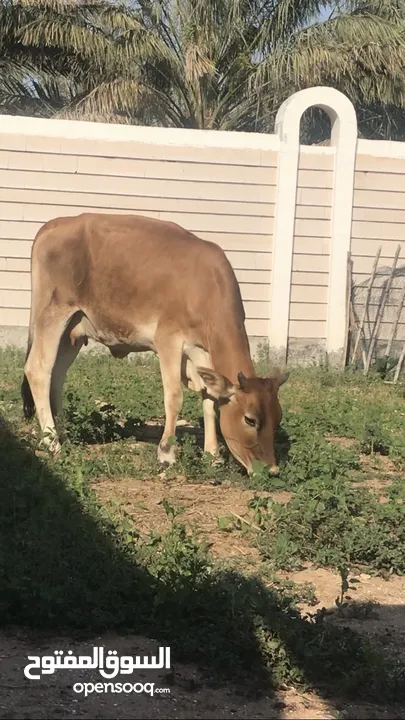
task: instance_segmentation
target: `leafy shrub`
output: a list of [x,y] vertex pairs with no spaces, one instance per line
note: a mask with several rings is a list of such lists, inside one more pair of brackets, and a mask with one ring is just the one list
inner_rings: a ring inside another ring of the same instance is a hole
[[[375,570],[386,570],[400,574],[405,573],[405,504],[392,500],[380,504],[375,494],[364,488],[353,489],[346,481],[330,479],[325,480],[315,479],[298,488],[292,499],[284,505],[270,501],[261,504],[261,531],[258,535],[258,543],[263,556],[274,564],[274,568],[293,569],[308,561],[324,566],[338,567],[343,564],[356,565]],[[251,501],[251,507],[260,506],[260,502],[257,498]]]

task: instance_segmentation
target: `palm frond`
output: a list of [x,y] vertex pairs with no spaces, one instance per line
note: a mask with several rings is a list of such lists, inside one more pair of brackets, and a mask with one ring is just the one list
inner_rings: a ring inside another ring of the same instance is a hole
[[0,111],[29,109],[52,116],[108,119],[113,121],[218,129],[271,131],[275,114],[281,102],[295,90],[317,84],[331,85],[343,91],[355,104],[364,127],[375,133],[388,132],[388,113],[405,106],[405,82],[401,74],[405,59],[405,0],[341,0],[326,20],[318,21],[319,12],[332,4],[327,0],[140,0],[113,2],[109,0],[0,0]]
[[278,45],[260,64],[252,84],[255,88],[262,87],[264,92],[270,90],[280,96],[301,88],[317,84],[332,85],[344,90],[354,101],[373,102],[378,98],[384,102],[395,102],[394,96],[402,105],[404,91],[398,71],[405,59],[405,28],[393,24],[383,19],[372,16],[359,15],[351,16],[343,14],[328,22],[307,28],[294,36],[287,45]]

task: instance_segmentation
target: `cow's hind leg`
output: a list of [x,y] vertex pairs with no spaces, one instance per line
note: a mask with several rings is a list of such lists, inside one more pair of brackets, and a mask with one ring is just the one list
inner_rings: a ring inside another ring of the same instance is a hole
[[60,446],[56,431],[50,400],[52,374],[58,353],[61,338],[66,328],[69,318],[68,314],[56,313],[49,308],[47,313],[42,313],[36,322],[32,346],[24,367],[24,372],[30,387],[37,413],[38,420],[43,437],[42,444],[55,454],[60,450]]
[[181,409],[183,400],[183,392],[181,376],[181,367],[183,343],[180,338],[171,335],[170,339],[166,337],[159,340],[155,339],[155,345],[158,353],[164,391],[165,419],[165,426],[158,450],[158,458],[161,463],[172,465],[176,460],[176,451],[174,445],[169,441],[175,437],[178,415]]
[[83,338],[75,338],[72,340],[67,329],[62,336],[52,374],[50,395],[51,409],[54,419],[57,423],[60,440],[66,440],[66,435],[63,426],[63,388],[67,373],[70,367],[76,358],[84,342]]

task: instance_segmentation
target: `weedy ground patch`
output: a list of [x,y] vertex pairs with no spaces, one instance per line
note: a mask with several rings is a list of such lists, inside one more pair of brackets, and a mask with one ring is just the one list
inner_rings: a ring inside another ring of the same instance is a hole
[[[362,577],[377,577],[388,585],[405,573],[405,395],[403,386],[389,386],[376,377],[319,368],[293,369],[289,380],[279,392],[285,416],[276,440],[282,473],[274,479],[257,463],[250,479],[222,447],[222,463],[214,467],[202,451],[202,415],[199,397],[186,391],[177,439],[179,458],[177,465],[163,472],[155,457],[164,415],[162,384],[156,360],[117,361],[103,354],[80,356],[71,369],[65,387],[66,428],[70,441],[56,460],[38,451],[38,426],[23,421],[20,394],[24,354],[11,350],[0,351],[0,615],[3,624],[79,633],[111,631],[143,634],[169,644],[178,659],[196,662],[214,679],[226,678],[246,685],[315,687],[322,694],[343,693],[405,702],[405,659],[401,653],[387,653],[379,637],[375,642],[362,629],[378,612],[371,596],[354,601]],[[319,588],[304,577],[307,572],[328,572],[334,579],[332,607],[318,607]]]

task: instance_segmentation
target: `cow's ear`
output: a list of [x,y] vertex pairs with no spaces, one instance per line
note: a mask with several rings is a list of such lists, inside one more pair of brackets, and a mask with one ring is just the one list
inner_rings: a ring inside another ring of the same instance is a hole
[[276,385],[278,388],[282,386],[287,381],[290,376],[290,372],[284,371],[283,372],[278,368],[272,370],[266,375],[266,379],[270,380],[276,383]]
[[229,380],[229,379],[213,370],[203,367],[197,367],[197,371],[201,379],[208,394],[217,399],[229,399],[234,395],[236,388]]

